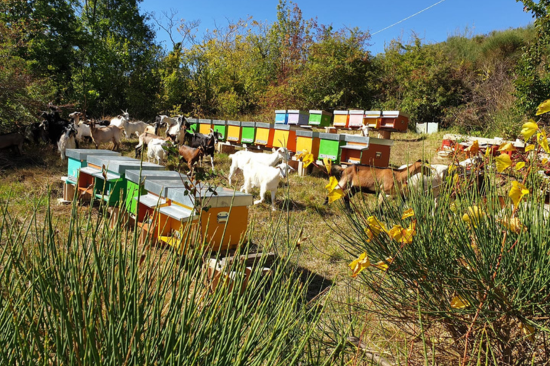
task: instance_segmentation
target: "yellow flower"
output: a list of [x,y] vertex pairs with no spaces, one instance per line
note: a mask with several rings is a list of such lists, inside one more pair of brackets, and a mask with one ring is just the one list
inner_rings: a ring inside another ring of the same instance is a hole
[[521,133],[524,137],[525,141],[529,140],[530,137],[537,132],[538,128],[538,126],[532,119],[525,123],[522,127]]
[[389,267],[389,265],[393,263],[393,258],[391,257],[389,257],[384,260],[386,261],[380,261],[374,264],[371,265],[383,271],[387,271]]
[[493,151],[491,147],[487,147],[485,151],[485,157],[489,157],[492,153],[492,151]]
[[463,309],[469,307],[470,305],[469,301],[462,297],[463,296],[458,295],[453,297],[450,304],[451,308],[456,309]]
[[542,165],[546,165],[546,164],[548,161],[547,157],[546,159],[545,157],[541,162]]
[[372,231],[369,227],[365,228],[364,230],[367,236],[367,242],[369,242],[370,243],[374,237],[374,233]]
[[467,223],[472,226],[477,227],[477,225],[480,221],[485,215],[485,214],[480,208],[476,206],[473,206],[468,208],[467,213],[463,215],[462,219]]
[[411,217],[415,215],[414,211],[411,207],[410,209],[408,209],[403,213],[402,220],[404,220],[409,217]]
[[330,176],[332,169],[332,160],[331,160],[327,158],[323,158],[323,162],[327,170],[327,172]]
[[500,223],[509,230],[517,234],[522,233],[520,232],[525,231],[528,229],[520,222],[519,218],[515,217],[513,218],[507,218],[497,221]]
[[512,143],[505,143],[501,145],[500,144],[498,151],[503,152],[509,152],[516,151],[516,149],[513,145]]
[[535,331],[534,327],[528,324],[524,324],[523,322],[520,322],[518,326],[521,330],[523,334],[527,336],[529,340],[533,342],[534,340],[534,335]]
[[313,154],[309,154],[309,153],[303,157],[302,161],[304,165],[304,168],[307,168],[312,162],[313,164],[314,158]]
[[512,182],[512,187],[509,193],[509,197],[511,198],[515,206],[519,205],[518,204],[525,195],[529,194],[529,191],[522,183],[515,181]]
[[451,202],[450,205],[450,209],[453,213],[457,213],[457,210],[455,202]]
[[330,192],[337,188],[339,182],[338,181],[335,177],[331,176],[329,180],[329,183],[324,187]]
[[512,163],[511,158],[506,154],[501,154],[496,159],[495,158],[496,162],[497,171],[500,173],[507,169]]
[[448,173],[450,174],[455,170],[458,168],[454,165],[450,165],[448,168]]
[[299,160],[300,159],[307,155],[310,152],[306,149],[305,149],[299,153],[295,155],[295,158]]
[[546,134],[544,130],[542,130],[540,134],[539,132],[537,135],[537,141],[544,150],[548,153],[550,153],[550,149],[548,143]]
[[525,166],[525,162],[518,162],[515,167],[516,170],[518,171],[524,168]]
[[344,197],[344,193],[342,189],[340,188],[335,188],[338,187],[338,181],[335,177],[331,176],[329,182],[325,187],[329,192],[328,197],[328,202],[331,203],[340,199]]
[[478,140],[475,140],[470,147],[468,147],[465,151],[470,153],[472,155],[477,155],[477,154],[479,151],[479,145]]
[[526,145],[525,150],[525,152],[528,152],[534,150],[534,147],[536,147],[532,144],[528,144],[530,145]]
[[415,226],[416,226],[415,222],[412,222],[407,229],[403,229],[400,225],[396,225],[387,233],[391,238],[397,241],[402,244],[411,244],[413,238],[416,233]]
[[548,100],[546,100],[539,105],[536,114],[537,116],[548,112],[550,111],[550,99]]
[[369,228],[375,236],[379,235],[381,231],[387,232],[387,230],[383,223],[379,222],[376,217],[372,216],[371,216],[367,218],[367,223]]
[[366,251],[365,253],[361,254],[358,259],[355,260],[350,263],[349,266],[353,272],[352,273],[352,277],[356,278],[358,274],[366,268],[370,266],[370,262],[368,258]]

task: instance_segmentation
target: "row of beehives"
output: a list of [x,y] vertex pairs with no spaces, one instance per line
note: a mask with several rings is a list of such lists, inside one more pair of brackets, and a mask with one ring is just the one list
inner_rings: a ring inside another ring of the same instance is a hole
[[312,110],[308,111],[300,110],[275,110],[275,124],[304,125],[320,127],[328,127],[332,125],[337,128],[346,129],[357,129],[366,125],[372,129],[401,132],[407,131],[409,121],[408,116],[398,111],[375,111],[353,110],[336,110],[332,113],[320,110]]
[[[306,150],[313,155],[315,160],[327,158],[338,164],[345,164],[352,163],[370,165],[381,167],[387,167],[389,163],[390,151],[393,141],[389,140],[355,135],[315,132],[297,125],[273,124],[261,122],[236,122],[230,121],[225,125],[218,124],[214,125],[227,141],[239,144],[252,144],[260,147],[269,148],[285,147],[290,151],[298,154]],[[196,126],[191,118],[187,120],[191,122],[191,129],[207,134],[211,126],[206,122],[211,120],[198,120]],[[220,129],[222,125],[226,129]]]
[[[177,172],[169,171],[163,166],[122,156],[117,152],[106,150],[80,149],[69,149],[66,154],[68,158],[68,167],[67,176],[62,178],[65,184],[64,200],[72,200],[76,191],[77,197],[103,201],[106,205],[117,208],[121,207],[136,220],[141,232],[141,238],[148,237],[153,242],[161,242],[179,248],[185,233],[195,229],[199,231],[204,242],[210,244],[213,250],[235,248],[244,236],[248,226],[248,207],[254,202],[251,195],[220,187],[215,188],[199,187],[195,190],[189,188],[195,184],[189,181],[188,177]],[[199,209],[208,206],[208,210]]]

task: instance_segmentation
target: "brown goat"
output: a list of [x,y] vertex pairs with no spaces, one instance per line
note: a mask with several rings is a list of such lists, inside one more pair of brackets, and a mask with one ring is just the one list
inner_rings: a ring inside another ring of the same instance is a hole
[[[190,170],[190,175],[194,174],[193,173],[193,166],[204,154],[204,149],[201,145],[197,148],[192,148],[185,145],[181,145],[178,150],[180,157],[186,161]],[[181,159],[180,162],[181,165]]]
[[99,144],[111,141],[113,142],[113,150],[118,150],[121,140],[121,136],[123,129],[113,125],[107,126],[108,127],[97,128],[93,122],[90,127],[92,138],[97,150],[99,145]]
[[22,153],[22,145],[23,147],[24,138],[21,134],[17,133],[8,133],[10,134],[0,135],[0,149],[11,148],[16,148],[19,155],[23,154]]
[[358,192],[371,193],[379,193],[393,196],[398,195],[403,195],[406,184],[408,178],[422,171],[429,176],[431,170],[423,165],[425,163],[419,160],[406,169],[399,171],[388,168],[379,168],[368,166],[363,166],[353,165],[348,167],[342,171],[342,175],[339,182],[339,187],[345,190],[349,188],[349,192],[344,197],[347,206],[349,204],[349,199]]

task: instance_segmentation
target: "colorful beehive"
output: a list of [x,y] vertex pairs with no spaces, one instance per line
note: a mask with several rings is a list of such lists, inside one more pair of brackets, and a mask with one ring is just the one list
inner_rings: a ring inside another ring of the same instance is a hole
[[273,147],[275,129],[274,131],[274,125],[269,123],[260,122],[256,122],[256,133],[255,144],[258,145],[264,146],[269,148]]
[[363,126],[364,110],[350,110],[349,113],[350,117],[349,118],[349,122],[348,127],[351,128],[360,128]]
[[311,125],[315,126],[326,127],[330,126],[332,117],[332,113],[320,110],[310,110],[309,113],[309,120],[308,124]]
[[286,110],[276,110],[275,113],[275,124],[288,124],[288,115]]
[[327,158],[331,160],[335,163],[339,163],[340,159],[340,147],[344,144],[343,135],[341,134],[319,133],[320,142],[319,149],[319,158],[322,159]]
[[334,119],[333,126],[335,127],[344,128],[348,128],[349,122],[349,112],[346,110],[335,110],[334,113]]
[[274,128],[273,147],[286,147],[289,151],[296,152],[296,132],[299,130],[303,130],[299,126],[291,125],[275,125]]
[[287,111],[288,117],[288,124],[291,125],[308,125],[309,115],[307,111],[299,110],[289,110]]
[[186,118],[187,121],[190,125],[190,130],[193,132],[200,132],[200,128],[199,119],[195,118]]
[[391,131],[403,132],[407,131],[409,119],[407,115],[399,112],[400,111],[383,111],[382,114],[380,126],[380,129],[383,129]]
[[317,160],[319,155],[319,143],[320,145],[319,133],[317,132],[302,130],[298,130],[296,133],[296,155],[306,150],[313,155],[315,160]]
[[[144,170],[165,170],[164,166],[150,163],[127,157],[117,156],[92,156],[88,156],[88,167],[81,169],[78,185],[79,190],[87,193],[91,193],[93,198],[101,199],[111,206],[117,205],[120,201],[124,200],[127,185],[127,181],[125,177],[125,172],[129,170],[139,170],[140,168]],[[93,192],[89,191],[91,184],[93,187]],[[103,170],[104,166],[105,172]]]
[[341,146],[340,161],[342,165],[355,164],[366,165],[384,168],[388,167],[390,158],[390,151],[393,144],[393,140],[373,138],[357,135],[343,135],[346,145]]
[[215,131],[221,134],[221,136],[218,140],[225,141],[227,137],[227,121],[225,120],[212,120],[214,132]]
[[75,184],[77,182],[80,169],[86,167],[87,167],[87,160],[88,156],[94,155],[115,156],[120,156],[120,153],[113,151],[109,150],[87,149],[66,149],[66,155],[68,159],[68,168],[67,183]]
[[241,141],[242,143],[253,144],[255,140],[256,132],[256,123],[254,122],[242,122],[241,125]]
[[[198,189],[196,194],[192,194],[185,188],[185,183],[173,181],[146,180],[144,185],[149,194],[140,197],[140,213],[138,220],[140,227],[150,234],[152,238],[180,249],[181,240],[187,230],[193,229],[189,225],[196,225],[205,241],[214,250],[234,249],[244,237],[248,226],[248,206],[252,205],[253,200],[251,195],[220,187],[216,188],[214,193],[205,188]],[[209,210],[198,210],[199,206],[208,206]],[[142,205],[144,209],[142,213]]]
[[199,119],[199,132],[206,135],[210,133],[212,128],[212,120],[210,119]]
[[365,111],[364,114],[363,120],[363,124],[370,126],[368,127],[374,129],[378,129],[380,128],[381,120],[381,112],[379,111]]
[[237,121],[227,121],[227,141],[233,142],[236,143],[240,143],[241,139],[241,133],[242,131],[241,126],[241,122]]
[[[163,181],[170,181],[181,182],[189,180],[187,176],[178,172],[173,171],[153,170],[142,170],[141,172],[138,170],[127,170],[125,175],[127,183],[125,199],[126,203],[126,209],[133,214],[137,214],[137,210],[138,202],[135,198],[146,194],[147,192],[144,187],[144,182],[156,180]],[[140,180],[140,175],[141,177],[141,183]]]

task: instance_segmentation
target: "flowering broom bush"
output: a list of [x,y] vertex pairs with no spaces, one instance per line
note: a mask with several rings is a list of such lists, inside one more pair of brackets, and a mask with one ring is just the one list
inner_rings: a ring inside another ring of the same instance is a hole
[[[423,341],[423,361],[456,364],[536,364],[548,362],[550,355],[547,339],[550,331],[550,238],[549,211],[544,201],[548,198],[546,180],[541,172],[549,168],[545,154],[550,152],[545,131],[532,120],[523,126],[522,133],[527,144],[524,152],[519,152],[510,144],[503,144],[495,158],[480,151],[477,142],[465,153],[480,158],[470,171],[462,172],[453,165],[438,198],[433,197],[431,186],[410,190],[405,204],[386,203],[372,211],[364,201],[354,200],[353,213],[346,213],[348,226],[333,227],[343,239],[343,247],[354,259],[350,264],[350,275],[362,284],[369,302],[361,305],[378,314],[381,320],[395,324],[415,341]],[[339,188],[334,185],[326,187],[332,195]],[[548,112],[546,101],[539,109],[540,113]]]

